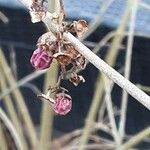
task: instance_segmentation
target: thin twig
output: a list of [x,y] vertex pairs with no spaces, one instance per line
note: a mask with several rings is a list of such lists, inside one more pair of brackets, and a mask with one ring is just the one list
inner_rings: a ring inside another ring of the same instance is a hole
[[132,83],[125,78],[120,74],[112,68],[96,55],[89,49],[85,46],[77,39],[72,35],[69,33],[64,33],[64,36],[66,40],[70,41],[81,54],[92,63],[95,67],[101,71],[107,76],[111,79],[122,88],[125,90],[132,96],[147,108],[150,109],[150,97],[145,93],[138,88]]

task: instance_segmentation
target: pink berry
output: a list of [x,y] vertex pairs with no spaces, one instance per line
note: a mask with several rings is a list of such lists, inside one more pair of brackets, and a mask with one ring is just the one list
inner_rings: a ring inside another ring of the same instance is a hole
[[55,113],[61,115],[66,115],[69,111],[70,113],[70,111],[72,107],[72,102],[71,98],[68,94],[62,93],[58,93],[60,94],[56,94],[55,101],[53,105],[53,109]]
[[52,63],[52,59],[54,59],[50,56],[49,56],[47,52],[40,48],[39,48],[35,50],[32,55],[30,61],[33,67],[38,70],[42,70],[50,67],[51,63]]

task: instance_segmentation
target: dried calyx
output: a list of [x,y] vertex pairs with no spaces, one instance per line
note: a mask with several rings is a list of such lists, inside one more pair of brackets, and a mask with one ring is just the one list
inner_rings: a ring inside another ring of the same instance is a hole
[[[61,87],[56,87],[52,88],[49,88],[47,94],[44,94],[38,95],[39,98],[49,101],[52,107],[52,108],[56,114],[61,115],[65,115],[71,111],[72,105],[72,100],[71,96],[66,93],[67,91],[67,90]],[[51,94],[53,94],[54,92],[55,94],[54,98],[51,98]]]
[[[61,67],[61,69],[59,79],[59,84],[61,79],[69,79],[69,81],[73,83],[76,87],[81,81],[85,82],[84,78],[82,76],[78,75],[77,76],[77,71],[80,70],[84,69],[86,66],[86,62],[85,57],[81,55],[71,43],[63,39],[63,33],[65,32],[69,32],[78,37],[79,39],[87,30],[87,24],[85,20],[83,20],[73,21],[72,23],[68,23],[64,21],[64,14],[63,9],[61,6],[62,10],[58,18],[56,19],[59,26],[59,32],[55,34],[54,33],[50,31],[44,34],[38,39],[37,44],[37,48],[33,53],[31,58],[30,61],[32,65],[35,69],[41,70],[49,68],[54,58],[58,63]],[[53,102],[49,100],[53,105],[52,106],[54,110],[57,114],[65,115],[66,114],[70,111],[72,103],[71,102],[71,97],[63,91],[59,92],[59,94],[57,90],[55,97],[55,99]],[[33,2],[30,8],[30,13],[32,17],[32,22],[38,22],[42,20],[46,13],[42,0],[33,0]],[[43,98],[48,100],[50,96],[51,90],[49,90],[49,93],[45,95],[43,93]]]

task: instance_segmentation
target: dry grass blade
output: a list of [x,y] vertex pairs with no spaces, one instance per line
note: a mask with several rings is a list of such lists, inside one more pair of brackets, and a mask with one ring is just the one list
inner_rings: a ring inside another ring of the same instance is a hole
[[[25,103],[22,95],[20,91],[18,90],[20,89],[15,89],[12,93],[13,96],[15,101],[16,101],[18,111],[19,111],[21,115],[25,125],[28,131],[28,135],[32,146],[34,148],[35,144],[36,146],[37,139],[35,130],[31,119]],[[8,83],[10,86],[14,86],[16,83],[16,82],[13,76],[10,68],[8,64],[2,51],[1,49],[0,51],[0,59],[1,57],[0,63],[0,67],[2,68]]]
[[0,122],[0,139],[1,137],[0,142],[0,149],[3,150],[8,150],[7,142],[6,141],[3,130]]
[[145,129],[136,135],[130,138],[132,139],[129,140],[124,144],[120,147],[120,150],[126,150],[131,148],[137,145],[144,139],[147,137],[150,137],[150,127],[149,127]]
[[[43,103],[43,107],[41,115],[41,128],[40,139],[38,147],[39,150],[43,149],[46,150],[51,148],[49,147],[51,147],[49,143],[51,140],[52,129],[53,119],[53,113],[49,104],[50,103],[46,101],[44,102]],[[58,69],[55,62],[54,64],[53,62],[53,64],[47,73],[46,72],[44,87],[44,91],[46,92],[47,88],[48,90],[49,85],[54,86],[56,85],[58,73]]]
[[[14,126],[15,126],[15,130],[16,128],[21,142],[23,146],[24,150],[27,149],[27,143],[23,134],[23,132],[20,121],[18,117],[15,109],[11,98],[10,95],[8,95],[4,97],[3,101],[4,107],[5,105],[6,110],[8,113],[8,114],[10,117]],[[1,87],[0,87],[2,92],[5,91],[6,87],[7,87],[4,75],[1,68],[0,69],[1,74],[0,83]]]
[[[135,25],[137,9],[138,9],[138,2],[140,1],[136,0],[133,0],[131,3],[132,8],[131,10],[131,14],[129,28],[129,32],[127,44],[127,48],[125,64],[125,71],[124,75],[129,81],[131,68],[132,52],[133,45],[134,33]],[[121,114],[119,128],[120,138],[122,139],[124,135],[125,130],[126,116],[127,107],[128,99],[128,95],[126,91],[123,91],[121,107]]]
[[23,150],[23,147],[19,138],[17,131],[14,127],[12,123],[8,118],[7,116],[1,108],[0,106],[0,117],[1,119],[5,124],[9,130],[11,134],[12,135],[16,145],[18,149],[19,150]]

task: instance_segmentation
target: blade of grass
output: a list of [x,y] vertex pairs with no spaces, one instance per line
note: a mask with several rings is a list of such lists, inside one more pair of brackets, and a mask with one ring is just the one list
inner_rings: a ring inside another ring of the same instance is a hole
[[[131,10],[131,14],[129,28],[129,32],[127,44],[127,48],[125,62],[125,70],[124,74],[125,78],[127,78],[129,81],[131,68],[132,54],[133,43],[134,37],[134,33],[136,18],[137,11],[138,7],[138,2],[140,1],[136,0],[132,0],[130,5],[132,6]],[[122,99],[121,108],[121,112],[119,126],[119,132],[121,140],[124,136],[125,130],[126,119],[126,115],[128,100],[128,96],[127,92],[123,90]]]
[[[35,129],[33,125],[33,123],[31,119],[27,108],[22,95],[20,91],[18,90],[20,89],[15,89],[12,93],[13,96],[15,101],[16,101],[17,108],[20,113],[23,120],[26,128],[27,128],[28,132],[27,132],[33,149],[36,144],[37,140]],[[1,49],[0,50],[0,65],[3,70],[4,73],[8,83],[10,86],[14,86],[16,83],[16,82],[12,74],[11,70],[9,66]]]
[[116,143],[116,147],[120,146],[120,141],[121,143],[120,138],[120,136],[118,132],[115,120],[113,106],[111,96],[111,88],[112,82],[111,84],[109,79],[108,78],[106,82],[105,80],[105,90],[106,92],[105,97],[107,110],[111,126],[111,130],[112,130],[113,137]]
[[[11,97],[8,95],[4,97],[3,102],[7,112],[8,112],[9,115],[11,119],[13,124],[17,130],[20,140],[24,150],[27,150],[27,142],[25,140],[25,136],[24,138],[23,132],[21,126],[21,124],[16,113]],[[1,75],[0,80],[1,90],[2,92],[5,91],[6,87],[7,87],[4,75],[1,68],[0,69]]]
[[7,144],[3,130],[2,126],[1,125],[1,119],[0,122],[0,150],[8,150],[8,148]]
[[[40,149],[49,150],[51,147],[51,139],[52,133],[53,117],[53,113],[48,103],[49,102],[43,102],[43,104],[41,116],[41,131],[40,135],[39,148],[37,149],[42,150]],[[49,86],[49,85],[53,87],[56,86],[58,73],[58,68],[54,62],[48,71],[45,76],[44,89],[45,93]],[[54,12],[58,14],[60,13],[60,1],[58,0],[48,0],[48,4],[51,6],[48,6],[48,8],[50,12]],[[48,28],[46,29],[49,29],[49,27],[47,26]],[[53,98],[53,95],[52,96]]]
[[143,141],[146,137],[150,137],[150,127],[149,127],[145,129],[139,133],[134,136],[124,144],[120,147],[120,150],[127,150],[137,145],[141,142],[142,142],[142,139]]
[[[45,101],[44,103],[43,101],[43,106],[41,116],[41,128],[40,139],[38,147],[39,150],[43,149],[45,150],[49,150],[50,148],[50,144],[49,146],[51,139],[52,132],[53,118],[53,113],[51,108],[49,102]],[[49,86],[49,85],[53,87],[56,86],[57,79],[58,73],[58,68],[56,63],[53,63],[49,70],[48,71],[45,76],[44,89],[45,93],[46,92]],[[52,96],[53,98],[53,95]]]
[[10,133],[11,133],[11,137],[12,136],[17,148],[19,149],[17,150],[23,150],[23,148],[19,137],[17,131],[14,127],[12,123],[7,116],[4,111],[3,111],[1,107],[0,108],[0,117],[1,119],[7,127]]

